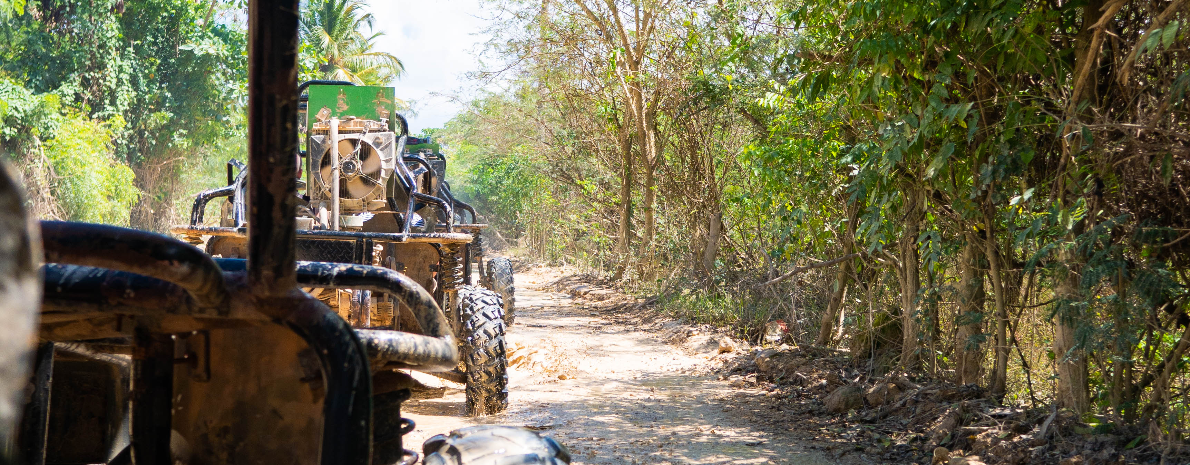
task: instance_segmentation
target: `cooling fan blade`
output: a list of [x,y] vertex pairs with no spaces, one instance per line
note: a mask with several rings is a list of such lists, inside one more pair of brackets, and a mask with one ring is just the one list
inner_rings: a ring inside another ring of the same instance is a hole
[[[325,185],[325,193],[330,194],[333,180],[332,177],[332,166],[329,148],[323,155],[320,161],[319,172],[320,178]],[[355,149],[355,146],[350,139],[343,139],[338,142],[338,157],[341,168],[344,161],[350,158]],[[344,184],[345,179],[341,177],[345,174],[341,172],[340,193],[340,198],[350,198]]]
[[330,195],[332,187],[332,171],[331,158],[328,152],[322,156],[319,168],[319,176],[325,190],[326,195]]
[[[352,198],[362,198],[373,192],[379,184],[381,177],[382,164],[379,155],[371,145],[362,141],[350,141],[359,145],[359,150],[354,159],[356,165],[353,173],[345,178],[345,189]],[[353,145],[352,150],[356,150]]]
[[[382,162],[374,147],[367,143],[354,139],[343,139],[338,142],[340,169],[340,198],[358,199],[363,198],[374,191],[381,181],[382,171]],[[319,174],[324,181],[328,192],[330,188],[332,176],[332,168],[329,153],[324,155],[320,164]],[[358,154],[355,150],[359,147]]]

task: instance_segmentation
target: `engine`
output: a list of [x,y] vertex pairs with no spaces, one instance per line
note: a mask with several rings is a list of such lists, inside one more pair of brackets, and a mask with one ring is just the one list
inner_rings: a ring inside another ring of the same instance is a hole
[[398,190],[391,184],[402,153],[401,139],[389,124],[395,110],[393,89],[385,87],[310,86],[307,108],[306,192],[309,199],[308,207],[309,225],[299,218],[299,227],[322,229],[331,228],[356,229],[373,216],[372,212],[390,211],[397,206],[391,201]]

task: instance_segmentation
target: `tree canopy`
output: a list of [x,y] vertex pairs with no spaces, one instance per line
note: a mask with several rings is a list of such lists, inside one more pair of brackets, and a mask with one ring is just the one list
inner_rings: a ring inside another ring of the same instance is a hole
[[970,0],[825,2],[816,0],[692,2],[657,0],[587,0],[572,2],[492,1],[493,9],[504,12],[488,50],[508,66],[494,71],[512,90],[481,98],[447,127],[450,138],[474,167],[516,167],[536,194],[508,199],[488,192],[509,177],[506,170],[471,170],[470,196],[500,217],[493,220],[543,258],[581,263],[661,296],[661,302],[692,318],[735,326],[744,336],[759,339],[766,323],[780,318],[802,344],[841,345],[864,358],[875,373],[901,368],[983,385],[1006,403],[1050,402],[1077,411],[1104,415],[1121,425],[1158,425],[1171,437],[1186,424],[1190,331],[1189,305],[1190,131],[1185,97],[1190,78],[1187,2]]
[[308,3],[301,18],[301,28],[304,50],[312,61],[307,72],[311,78],[348,81],[363,85],[388,85],[404,72],[404,65],[397,57],[389,53],[375,50],[377,40],[383,36],[383,32],[372,32],[374,18],[372,14],[365,11],[366,3],[361,0],[313,0]]

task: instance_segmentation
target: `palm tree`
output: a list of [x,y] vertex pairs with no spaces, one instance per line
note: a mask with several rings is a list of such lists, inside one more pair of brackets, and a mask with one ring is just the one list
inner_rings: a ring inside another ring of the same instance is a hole
[[[404,70],[403,63],[392,54],[374,50],[375,42],[383,33],[371,33],[374,17],[364,10],[366,3],[362,0],[310,0],[302,19],[302,38],[316,63],[315,73],[318,78],[349,81],[363,85],[386,85],[401,75]],[[370,35],[363,33],[364,25]]]

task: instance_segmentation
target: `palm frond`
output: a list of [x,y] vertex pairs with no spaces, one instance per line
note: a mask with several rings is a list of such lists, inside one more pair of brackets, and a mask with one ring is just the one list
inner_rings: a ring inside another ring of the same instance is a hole
[[381,32],[372,32],[376,17],[365,10],[367,4],[362,0],[312,0],[303,16],[301,28],[302,37],[314,59],[321,69],[316,73],[327,79],[346,80],[362,84],[386,85],[404,73],[404,66],[400,59],[389,53],[375,50],[376,40],[385,34]]

